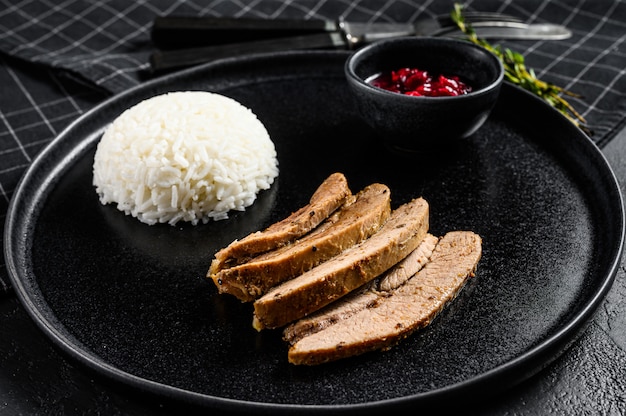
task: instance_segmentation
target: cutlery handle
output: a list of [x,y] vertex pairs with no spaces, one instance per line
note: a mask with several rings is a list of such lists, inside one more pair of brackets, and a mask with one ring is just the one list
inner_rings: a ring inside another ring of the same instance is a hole
[[346,41],[340,32],[334,32],[264,40],[231,44],[173,50],[156,51],[150,57],[150,63],[153,72],[158,72],[186,67],[219,59],[254,53],[265,53],[294,50],[311,49],[343,49],[347,47]]
[[217,17],[205,17],[163,16],[154,18],[151,34],[153,43],[161,49],[169,49],[186,48],[253,41],[270,38],[283,37],[338,31],[338,23],[326,20],[266,19]]

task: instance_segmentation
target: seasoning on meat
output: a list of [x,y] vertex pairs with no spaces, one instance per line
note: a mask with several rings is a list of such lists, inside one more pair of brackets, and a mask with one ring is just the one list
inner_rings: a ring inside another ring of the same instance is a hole
[[416,198],[393,211],[389,219],[382,228],[368,239],[346,250],[341,254],[325,262],[297,277],[273,288],[262,297],[255,301],[253,325],[257,330],[280,327],[309,314],[327,305],[383,273],[404,258],[417,247],[424,238],[428,229],[428,204],[423,198]]
[[240,240],[235,241],[223,249],[217,252],[208,272],[208,276],[213,275],[225,268],[246,261],[252,256],[277,248],[294,240],[309,232],[316,227],[336,210],[342,206],[351,193],[344,175],[340,173],[334,173],[327,178],[318,188],[311,197],[309,204],[299,209],[283,220],[272,225],[263,231],[253,233]]
[[382,350],[390,348],[417,330],[430,324],[434,318],[460,291],[469,277],[473,275],[482,253],[482,242],[480,236],[471,232],[457,231],[446,234],[437,245],[428,263],[413,277],[403,285],[387,294],[381,295],[375,304],[329,326],[324,329],[300,339],[292,345],[288,353],[288,359],[292,364],[315,365],[376,350]]
[[390,214],[390,192],[387,186],[380,184],[371,184],[357,194],[353,202],[344,206],[314,230],[295,242],[260,255],[245,263],[219,271],[211,276],[220,293],[229,293],[244,301],[252,301],[265,293],[271,288],[305,272],[369,237],[380,229]]
[[429,223],[429,205],[423,198],[417,198],[390,212],[391,192],[387,186],[375,183],[352,195],[342,174],[337,173],[330,176],[316,191],[308,204],[285,219],[228,246],[217,253],[208,273],[221,293],[229,293],[244,301],[254,301],[253,327],[258,330],[288,326],[283,331],[283,339],[289,344],[288,361],[297,365],[316,365],[376,350],[387,350],[420,328],[429,325],[434,318],[459,292],[469,277],[473,275],[482,253],[482,242],[479,235],[468,231],[450,232],[440,239],[428,233]]
[[394,290],[403,284],[423,267],[428,261],[438,241],[437,237],[428,233],[419,246],[404,259],[390,269],[386,273],[360,288],[320,310],[289,325],[283,332],[283,339],[291,344],[304,337],[320,331],[361,311],[376,305],[380,298],[387,296]]
[[349,318],[356,313],[376,305],[381,297],[389,296],[391,292],[401,286],[423,267],[428,261],[439,239],[431,234],[427,234],[418,247],[414,250],[404,259],[390,269],[384,274],[322,309],[287,326],[283,332],[283,339],[292,345],[300,339],[320,331],[339,322]]

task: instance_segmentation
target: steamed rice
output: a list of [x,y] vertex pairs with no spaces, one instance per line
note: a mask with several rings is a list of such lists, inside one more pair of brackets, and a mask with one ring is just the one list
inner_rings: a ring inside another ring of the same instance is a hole
[[194,91],[163,94],[146,100],[123,112],[106,130],[97,148],[93,169],[93,182],[102,204],[115,203],[118,209],[148,224],[163,223],[175,224],[179,221],[197,223],[228,218],[228,212],[232,210],[242,211],[254,202],[259,191],[269,188],[278,174],[278,163],[274,146],[265,127],[250,110],[234,100],[218,94]]

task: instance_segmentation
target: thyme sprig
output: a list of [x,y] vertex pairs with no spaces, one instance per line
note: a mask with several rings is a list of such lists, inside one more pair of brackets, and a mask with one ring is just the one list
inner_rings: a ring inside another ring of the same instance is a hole
[[473,43],[483,47],[496,55],[501,61],[503,65],[505,73],[505,79],[518,86],[540,97],[561,112],[564,116],[590,136],[591,132],[586,125],[586,121],[562,95],[573,97],[581,98],[581,96],[556,85],[543,81],[537,78],[533,70],[526,67],[524,56],[519,53],[507,48],[504,48],[499,45],[492,45],[484,39],[479,38],[470,23],[466,22],[463,13],[463,6],[455,2],[453,11],[451,13],[451,18],[462,32],[466,35],[467,39]]

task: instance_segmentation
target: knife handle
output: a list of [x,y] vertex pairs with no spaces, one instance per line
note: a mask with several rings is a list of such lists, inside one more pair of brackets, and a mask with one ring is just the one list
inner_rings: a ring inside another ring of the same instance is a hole
[[194,47],[245,42],[278,37],[287,37],[317,33],[334,32],[339,30],[336,22],[325,20],[269,19],[217,17],[207,17],[161,16],[154,19],[151,34],[152,41],[160,49],[190,48]]
[[287,37],[240,43],[173,50],[163,50],[154,52],[150,57],[150,64],[153,72],[159,72],[186,67],[224,58],[256,53],[267,53],[293,50],[314,49],[345,49],[347,45],[346,40],[340,32],[333,32],[291,37]]

